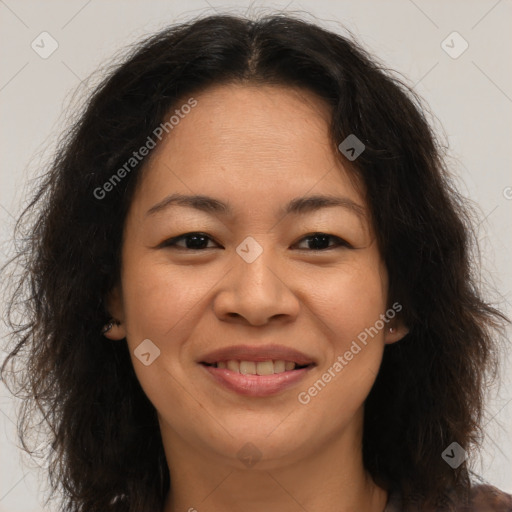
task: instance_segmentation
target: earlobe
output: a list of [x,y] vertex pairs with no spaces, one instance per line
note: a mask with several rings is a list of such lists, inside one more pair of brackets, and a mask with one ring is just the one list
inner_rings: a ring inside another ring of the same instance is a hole
[[108,323],[102,328],[102,334],[107,338],[113,340],[120,340],[126,337],[126,330],[124,326],[124,312],[120,290],[118,286],[116,286],[108,293],[106,302],[108,311],[112,316]]
[[123,324],[119,320],[112,318],[102,329],[102,334],[107,338],[113,340],[120,340],[126,338],[126,331]]
[[404,324],[401,320],[397,320],[387,325],[384,331],[384,342],[387,344],[391,344],[399,341],[406,336],[409,332],[409,330]]

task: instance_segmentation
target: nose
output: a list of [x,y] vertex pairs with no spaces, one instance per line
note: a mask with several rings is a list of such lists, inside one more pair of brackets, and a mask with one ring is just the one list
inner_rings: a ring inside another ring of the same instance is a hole
[[232,268],[221,282],[219,291],[215,295],[213,308],[216,315],[220,320],[233,322],[248,323],[255,326],[260,326],[279,318],[283,321],[290,322],[296,318],[300,309],[300,304],[296,294],[290,289],[292,276],[285,269],[282,262],[278,262],[273,252],[269,249],[265,249],[252,263],[245,260],[237,253],[233,253]]

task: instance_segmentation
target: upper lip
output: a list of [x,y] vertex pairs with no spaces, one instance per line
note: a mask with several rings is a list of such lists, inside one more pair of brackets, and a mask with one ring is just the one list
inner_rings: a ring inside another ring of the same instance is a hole
[[271,360],[281,360],[294,362],[301,366],[316,363],[313,358],[295,349],[279,345],[241,345],[222,348],[213,351],[200,358],[197,362],[212,364],[221,361],[235,360],[260,362]]

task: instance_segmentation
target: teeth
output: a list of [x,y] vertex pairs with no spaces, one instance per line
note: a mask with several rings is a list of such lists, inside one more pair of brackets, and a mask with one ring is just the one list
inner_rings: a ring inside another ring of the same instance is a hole
[[296,366],[295,362],[280,360],[273,361],[271,360],[261,362],[229,360],[227,361],[221,361],[214,365],[218,368],[226,368],[232,371],[246,375],[270,375],[287,371],[294,370]]
[[228,361],[227,362],[227,369],[231,370],[232,371],[240,373],[240,365],[239,361],[234,360],[230,360]]
[[285,371],[286,367],[286,362],[282,360],[276,360],[278,361],[274,361],[274,365],[273,372],[276,373],[280,373]]
[[270,375],[274,374],[274,364],[272,360],[267,361],[263,362],[258,362],[256,365],[256,371],[257,375]]
[[256,364],[255,362],[245,361],[241,361],[239,365],[239,370],[241,374],[256,374]]

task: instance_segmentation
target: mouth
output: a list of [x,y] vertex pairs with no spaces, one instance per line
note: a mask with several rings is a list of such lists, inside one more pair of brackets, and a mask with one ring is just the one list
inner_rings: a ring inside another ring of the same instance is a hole
[[279,394],[296,385],[315,367],[315,363],[299,365],[292,361],[279,360],[251,361],[228,360],[209,363],[204,362],[199,364],[206,371],[208,379],[222,389],[247,397],[267,397]]
[[314,358],[294,348],[273,344],[267,345],[259,344],[257,345],[246,345],[230,346],[217,349],[197,359],[196,362],[204,364],[213,365],[222,368],[224,364],[233,371],[240,371],[240,368],[245,371],[255,374],[252,367],[253,364],[266,363],[260,367],[262,371],[270,371],[271,367],[274,371],[281,372],[287,370],[291,370],[291,363],[301,367],[317,363]]
[[315,364],[313,363],[301,365],[293,361],[279,360],[254,361],[242,360],[232,360],[234,359],[214,362],[213,363],[201,362],[204,366],[215,368],[226,369],[232,372],[244,375],[255,375],[264,376],[284,373],[286,372],[299,370],[313,366]]
[[293,348],[275,344],[265,345],[261,343],[257,345],[246,345],[232,346],[218,349],[203,356],[196,361],[206,372],[208,378],[223,389],[242,395],[254,397],[264,397],[280,393],[301,381],[317,364],[317,360]]

